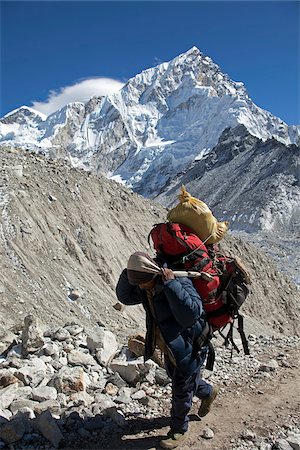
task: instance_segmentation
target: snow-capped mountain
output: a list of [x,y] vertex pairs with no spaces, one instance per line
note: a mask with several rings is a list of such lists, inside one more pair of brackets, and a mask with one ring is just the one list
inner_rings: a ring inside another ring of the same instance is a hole
[[219,220],[230,220],[230,227],[236,230],[255,232],[259,230],[285,232],[296,234],[299,230],[300,208],[299,170],[300,156],[300,146],[293,145],[287,146],[273,139],[264,141],[250,134],[243,124],[235,128],[225,130],[222,134],[218,143],[208,155],[200,160],[193,162],[189,168],[174,179],[165,187],[164,192],[156,197],[161,203],[171,206],[176,202],[182,184],[184,184],[189,192],[208,203]]
[[230,80],[210,58],[202,54],[197,48],[193,48],[170,61],[144,71],[128,81],[118,93],[105,97],[92,99],[86,104],[78,102],[69,104],[46,118],[41,118],[40,114],[31,110],[30,120],[25,120],[23,107],[0,120],[0,143],[43,152],[47,155],[71,160],[72,164],[102,173],[124,183],[145,196],[152,197],[165,190],[166,186],[195,162],[208,155],[217,144],[224,130],[244,126],[249,134],[263,141],[273,139],[287,146],[299,142],[300,128],[287,126],[283,121],[258,107],[251,101],[243,84]]

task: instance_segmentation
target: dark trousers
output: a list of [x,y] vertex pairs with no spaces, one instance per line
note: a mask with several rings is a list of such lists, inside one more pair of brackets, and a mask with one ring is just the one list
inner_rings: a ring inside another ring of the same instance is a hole
[[201,367],[200,365],[190,376],[183,376],[177,368],[165,357],[165,363],[167,372],[172,380],[172,397],[171,420],[170,427],[173,432],[187,432],[189,420],[188,415],[192,406],[192,400],[194,395],[201,399],[207,398],[212,393],[212,386],[202,379],[200,371]]

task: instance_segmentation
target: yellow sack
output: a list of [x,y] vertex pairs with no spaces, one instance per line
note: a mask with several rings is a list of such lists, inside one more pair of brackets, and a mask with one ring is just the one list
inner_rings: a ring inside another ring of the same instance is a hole
[[203,241],[208,244],[212,244],[221,240],[227,231],[229,222],[218,222],[208,207],[204,202],[193,197],[186,191],[185,186],[182,186],[179,198],[180,203],[168,213],[167,218],[170,222],[182,224],[192,229],[197,236]]

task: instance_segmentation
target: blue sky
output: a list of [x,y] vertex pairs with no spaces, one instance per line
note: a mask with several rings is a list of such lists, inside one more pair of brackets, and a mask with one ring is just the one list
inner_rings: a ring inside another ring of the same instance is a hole
[[[243,81],[253,101],[290,124],[300,124],[299,99],[299,1],[246,1],[174,2],[170,1],[118,2],[84,1],[49,2],[39,1],[29,2],[1,1],[1,115],[23,104],[43,107],[61,94],[60,101],[65,101],[89,86],[109,92],[119,85],[114,80],[124,82],[144,69],[173,58],[195,45],[216,63],[235,81]],[[84,79],[93,79],[84,84]]]

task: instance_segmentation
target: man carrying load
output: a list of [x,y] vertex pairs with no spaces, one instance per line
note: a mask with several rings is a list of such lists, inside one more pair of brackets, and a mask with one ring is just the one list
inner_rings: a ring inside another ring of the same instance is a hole
[[204,417],[210,410],[211,405],[217,395],[218,389],[204,381],[201,377],[200,370],[206,357],[207,351],[206,345],[199,348],[199,342],[206,342],[207,322],[200,297],[189,278],[177,276],[182,275],[194,276],[190,273],[177,273],[167,268],[161,268],[145,253],[137,252],[130,256],[127,267],[122,273],[119,279],[116,290],[119,301],[124,304],[129,305],[142,304],[146,313],[146,319],[145,360],[150,359],[155,351],[155,347],[159,346],[164,355],[166,369],[172,381],[172,402],[170,430],[166,438],[160,442],[161,448],[172,449],[183,443],[188,429],[188,415],[191,408],[194,394],[202,400],[198,411],[199,417]]

